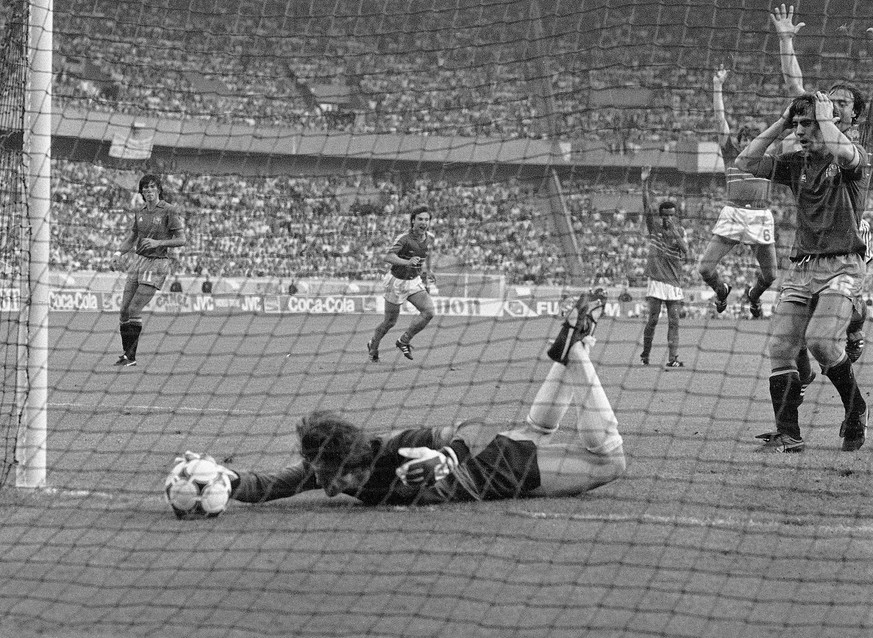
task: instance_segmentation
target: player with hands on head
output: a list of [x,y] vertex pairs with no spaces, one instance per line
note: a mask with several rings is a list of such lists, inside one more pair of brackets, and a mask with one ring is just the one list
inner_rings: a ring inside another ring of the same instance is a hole
[[759,319],[762,315],[761,296],[776,279],[777,271],[774,218],[769,206],[771,184],[769,180],[753,176],[737,169],[734,160],[747,143],[757,135],[757,131],[748,125],[740,127],[735,138],[731,137],[731,129],[726,117],[723,96],[723,86],[729,72],[722,65],[713,77],[713,102],[719,142],[725,166],[726,188],[726,201],[713,228],[711,238],[700,260],[698,269],[704,281],[715,293],[715,309],[721,314],[727,307],[732,286],[720,278],[717,267],[723,258],[740,243],[751,245],[759,266],[755,285],[747,287],[746,291],[752,316]]
[[140,178],[138,190],[145,204],[135,212],[130,230],[110,262],[110,267],[114,270],[126,269],[127,277],[121,301],[119,324],[123,352],[114,365],[125,367],[136,366],[138,345],[143,323],[142,316],[143,309],[163,286],[170,274],[172,263],[170,249],[183,246],[187,241],[183,220],[175,207],[165,200],[161,181],[156,175],[148,174]]
[[[840,119],[828,94],[817,92],[796,97],[779,118],[742,151],[736,161],[740,169],[789,187],[795,198],[797,227],[788,270],[784,277],[771,324],[769,387],[777,431],[762,435],[764,452],[800,452],[806,447],[800,431],[798,407],[802,402],[803,383],[797,368],[797,356],[802,347],[807,347],[837,391],[843,404],[845,417],[841,425],[842,451],[856,451],[866,442],[867,406],[858,385],[844,346],[845,333],[855,306],[859,301],[865,270],[866,245],[858,232],[870,175],[866,150],[849,140],[836,124]],[[800,148],[772,155],[767,148],[792,133]]]
[[[794,24],[794,7],[782,4],[771,12],[771,20],[779,36],[781,63],[783,78],[793,95],[804,94],[803,76],[794,47],[794,39],[805,23]],[[828,93],[835,108],[835,114],[838,118],[837,127],[853,142],[861,137],[855,127],[861,115],[867,107],[867,102],[863,94],[855,85],[847,82],[837,82],[830,87]],[[861,302],[856,308],[846,334],[846,352],[853,362],[859,359],[863,351],[865,343],[863,329],[866,318],[866,306]],[[804,370],[811,370],[808,355],[804,349],[799,355],[798,364],[801,368],[802,379]],[[807,380],[812,381],[815,373],[811,373]]]
[[667,338],[669,357],[666,367],[671,368],[684,367],[678,356],[680,307],[684,296],[681,286],[682,268],[689,256],[684,229],[676,223],[677,206],[675,202],[666,200],[655,206],[650,195],[650,183],[651,167],[646,166],[641,169],[642,199],[649,246],[646,270],[648,281],[646,296],[648,316],[643,335],[643,347],[640,357],[643,365],[649,365],[654,335],[659,320],[662,304],[666,305],[668,322]]
[[[596,323],[594,315],[603,305],[582,294],[548,351],[552,364],[531,405],[524,422],[507,426],[491,425],[476,417],[456,424],[414,428],[380,436],[371,434],[334,412],[318,411],[308,414],[297,427],[301,458],[279,471],[247,471],[231,469],[232,500],[256,504],[321,489],[329,498],[343,493],[367,505],[432,505],[440,503],[536,497],[577,496],[621,477],[627,466],[616,418],[589,354],[595,342],[591,333]],[[569,442],[557,442],[554,437],[565,414],[573,420],[574,434]]]
[[435,237],[429,230],[431,222],[431,214],[428,205],[417,205],[410,211],[410,231],[397,237],[385,257],[385,262],[390,265],[390,269],[383,278],[385,309],[383,320],[376,328],[372,337],[367,344],[369,361],[379,362],[379,346],[382,339],[397,323],[402,305],[407,301],[419,311],[419,315],[413,319],[406,331],[396,340],[395,345],[406,358],[413,360],[411,339],[426,327],[435,315],[435,308],[429,290],[436,284],[432,269],[432,253]]

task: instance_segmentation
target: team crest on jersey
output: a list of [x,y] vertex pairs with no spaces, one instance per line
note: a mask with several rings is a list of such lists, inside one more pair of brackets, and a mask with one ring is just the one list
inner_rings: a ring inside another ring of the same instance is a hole
[[839,169],[837,165],[833,163],[830,163],[826,171],[826,176],[828,179],[832,179],[836,177],[839,173]]

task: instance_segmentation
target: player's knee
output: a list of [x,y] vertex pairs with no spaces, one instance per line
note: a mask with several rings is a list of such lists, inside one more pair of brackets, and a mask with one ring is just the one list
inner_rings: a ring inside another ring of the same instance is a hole
[[812,338],[808,340],[807,346],[809,351],[817,362],[824,368],[829,367],[838,362],[842,355],[843,351],[842,343],[836,341],[832,339]]
[[430,322],[435,316],[435,311],[433,307],[429,307],[422,310],[420,314],[422,320],[426,323]]
[[772,367],[784,367],[794,365],[796,362],[797,353],[800,351],[800,347],[793,343],[787,340],[774,338],[771,341],[769,348],[769,356]]

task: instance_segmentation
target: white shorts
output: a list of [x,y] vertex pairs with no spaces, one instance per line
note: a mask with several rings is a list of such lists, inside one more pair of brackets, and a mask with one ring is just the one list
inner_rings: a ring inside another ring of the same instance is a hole
[[771,245],[775,243],[774,219],[772,213],[769,209],[762,209],[740,208],[726,204],[721,211],[711,234],[741,243],[757,245]]
[[411,296],[417,293],[427,291],[420,276],[410,280],[395,278],[389,271],[383,278],[382,283],[385,291],[384,296],[385,300],[396,305],[401,305]]
[[684,299],[682,288],[659,281],[649,279],[646,296],[651,297],[665,301],[675,301]]

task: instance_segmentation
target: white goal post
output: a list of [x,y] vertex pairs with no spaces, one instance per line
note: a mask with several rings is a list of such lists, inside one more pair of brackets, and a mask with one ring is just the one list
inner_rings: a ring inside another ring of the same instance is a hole
[[47,446],[49,272],[52,105],[52,89],[53,20],[51,0],[29,0],[30,9],[27,47],[29,60],[25,107],[25,121],[23,145],[23,156],[27,165],[27,216],[23,230],[22,253],[28,268],[22,268],[22,285],[19,342],[18,412],[20,416],[16,452],[16,487],[34,489],[46,486]]

